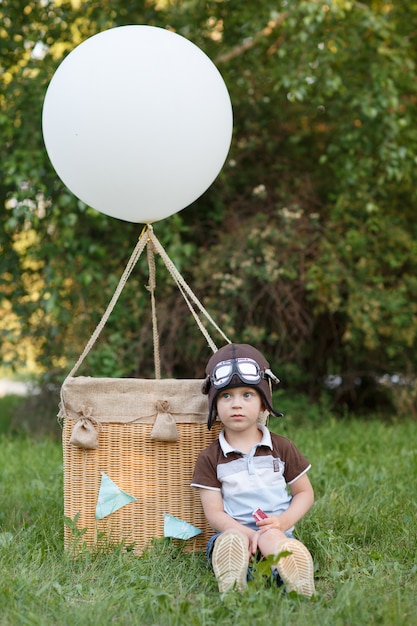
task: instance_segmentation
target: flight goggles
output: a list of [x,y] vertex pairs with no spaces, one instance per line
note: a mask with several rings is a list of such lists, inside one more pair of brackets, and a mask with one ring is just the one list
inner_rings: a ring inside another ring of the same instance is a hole
[[264,372],[255,360],[248,358],[237,358],[219,362],[214,368],[210,378],[210,382],[215,389],[220,389],[226,387],[230,382],[235,373],[243,383],[250,385],[257,385],[262,379],[271,378],[273,382],[278,383],[279,379],[267,368]]

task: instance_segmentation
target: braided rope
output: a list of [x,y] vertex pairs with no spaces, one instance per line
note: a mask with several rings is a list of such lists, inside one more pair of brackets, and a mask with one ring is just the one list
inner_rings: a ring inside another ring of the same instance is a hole
[[[149,237],[153,244],[155,249],[161,256],[168,270],[179,288],[188,305],[188,301],[184,294],[185,292],[193,303],[197,306],[200,311],[206,318],[225,340],[228,343],[232,343],[231,342],[200,302],[182,276],[152,231],[149,232]],[[198,326],[208,341],[211,348],[214,344],[213,341],[208,339],[210,336],[199,320]],[[198,315],[194,311],[193,315],[197,322]],[[213,353],[217,351],[217,349],[214,345]]]
[[[156,252],[160,255],[181,293],[199,328],[213,352],[217,352],[217,347],[206,329],[193,305],[194,304],[210,323],[229,344],[230,341],[200,302],[165,251],[154,233],[151,225],[146,225],[142,231],[114,293],[99,323],[92,334],[80,356],[70,371],[66,378],[74,376],[97,340],[110,315],[113,310],[122,291],[143,250],[147,245],[147,253],[149,269],[149,282],[148,289],[151,294],[154,351],[155,377],[160,379],[160,359],[155,298],[156,276],[154,253]],[[63,407],[62,396],[62,386],[61,389],[61,401]]]
[[156,284],[156,272],[153,243],[148,239],[147,244],[147,255],[149,270],[149,282],[148,289],[151,295],[152,326],[153,332],[154,360],[155,378],[160,380],[161,376],[160,356],[158,328],[156,310],[155,294]]
[[148,240],[148,234],[145,229],[141,234],[117,286],[115,291],[108,305],[106,310],[97,326],[86,345],[82,353],[68,375],[68,378],[74,375],[88,354],[98,338],[110,315],[128,279],[140,256]]

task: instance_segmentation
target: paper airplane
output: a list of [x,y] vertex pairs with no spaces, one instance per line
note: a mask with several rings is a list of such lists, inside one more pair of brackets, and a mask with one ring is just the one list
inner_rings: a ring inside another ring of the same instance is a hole
[[96,508],[96,513],[95,515],[96,519],[101,519],[116,511],[127,504],[136,501],[136,498],[125,492],[103,472],[101,472],[102,477],[98,497]]
[[191,524],[185,521],[171,515],[163,513],[164,517],[164,536],[186,540],[191,538],[203,532],[202,530],[197,528]]

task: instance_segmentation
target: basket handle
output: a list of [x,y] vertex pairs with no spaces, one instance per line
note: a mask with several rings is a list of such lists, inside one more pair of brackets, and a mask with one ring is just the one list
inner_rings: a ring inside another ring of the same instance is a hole
[[148,224],[142,232],[121,277],[114,293],[99,323],[92,334],[83,351],[67,376],[68,379],[75,374],[94,345],[114,308],[121,293],[144,248],[148,245],[148,261],[150,273],[149,289],[151,293],[154,344],[156,377],[159,378],[159,345],[156,327],[156,319],[154,295],[155,281],[155,269],[152,256],[153,248],[161,257],[184,298],[189,309],[212,351],[216,352],[217,348],[207,330],[202,323],[193,305],[195,305],[199,310],[229,344],[230,341],[203,306],[184,279],[154,234],[152,226]]

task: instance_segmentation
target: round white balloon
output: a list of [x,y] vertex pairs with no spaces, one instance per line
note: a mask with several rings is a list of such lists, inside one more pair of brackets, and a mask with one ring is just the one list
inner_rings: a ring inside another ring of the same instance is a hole
[[46,92],[43,108],[43,135],[48,155],[59,177],[71,191],[88,205],[107,215],[137,223],[151,223],[167,217],[188,206],[207,190],[220,172],[229,151],[233,126],[232,107],[226,86],[217,68],[202,50],[185,38],[165,29],[142,25],[134,25],[114,28],[95,35],[83,42],[68,55],[57,69]]

